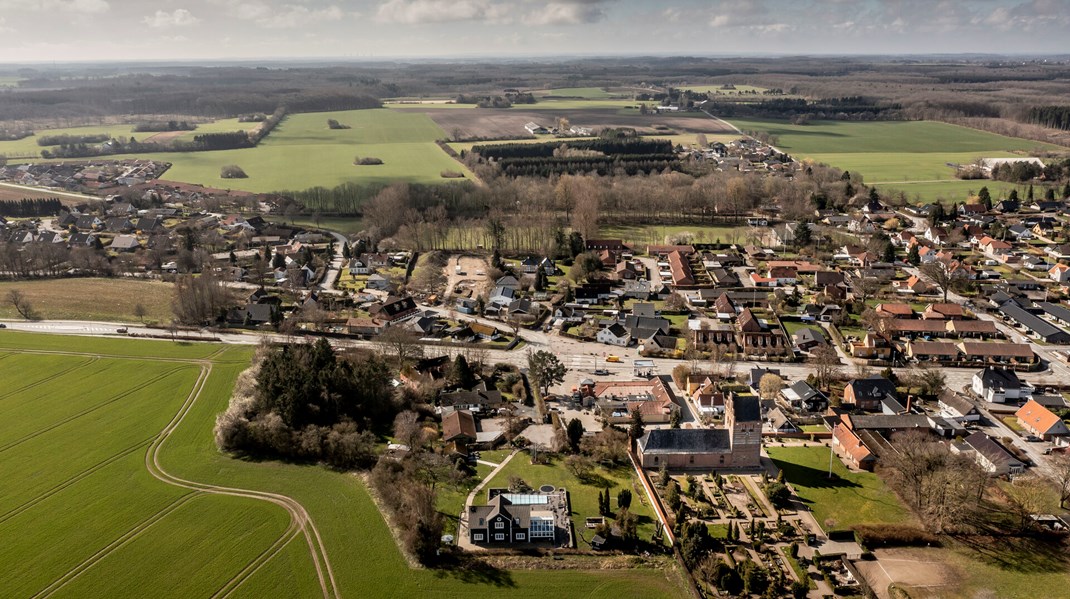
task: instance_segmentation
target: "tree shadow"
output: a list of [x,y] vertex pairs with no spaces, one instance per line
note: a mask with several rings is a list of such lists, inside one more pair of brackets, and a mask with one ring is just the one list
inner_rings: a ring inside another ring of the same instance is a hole
[[1064,572],[1070,567],[1070,556],[1065,535],[1049,535],[1041,534],[1037,536],[983,535],[968,535],[954,536],[955,540],[968,550],[968,555],[986,564],[1003,570],[1026,574],[1042,574]]
[[432,571],[437,579],[450,578],[468,584],[487,584],[504,588],[514,588],[516,584],[512,576],[511,572],[494,566],[474,557],[449,555],[442,558],[439,563]]

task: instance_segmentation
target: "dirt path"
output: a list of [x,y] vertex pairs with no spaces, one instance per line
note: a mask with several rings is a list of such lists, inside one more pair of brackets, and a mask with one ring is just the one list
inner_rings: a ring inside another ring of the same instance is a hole
[[[75,476],[82,479],[94,471],[148,443],[145,459],[145,466],[152,476],[161,481],[190,491],[165,508],[147,518],[54,581],[35,595],[33,599],[44,599],[53,595],[100,561],[131,542],[156,523],[195,497],[208,494],[224,495],[262,500],[278,505],[290,513],[290,525],[277,540],[220,587],[212,597],[218,599],[228,597],[246,580],[282,551],[294,539],[303,535],[309,547],[324,599],[339,599],[340,595],[321,535],[305,508],[296,500],[281,494],[195,482],[175,476],[164,470],[160,463],[160,453],[165,443],[182,423],[199,397],[212,370],[212,361],[205,359],[153,358],[134,356],[118,356],[49,350],[20,350],[21,353],[84,356],[95,358],[163,361],[199,365],[201,370],[197,380],[178,412],[163,430],[150,441],[145,441]],[[64,486],[72,485],[73,480],[60,484]]]

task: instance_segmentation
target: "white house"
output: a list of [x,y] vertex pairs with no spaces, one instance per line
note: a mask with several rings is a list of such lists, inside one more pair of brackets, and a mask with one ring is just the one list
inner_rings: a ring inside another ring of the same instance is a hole
[[1048,271],[1049,277],[1052,280],[1059,283],[1065,283],[1070,282],[1070,266],[1059,263],[1061,264],[1056,264]]
[[998,368],[987,367],[973,376],[972,389],[976,395],[991,403],[1005,403],[1009,402],[1016,403],[1020,400],[1027,399],[1032,395],[1032,387],[1023,384],[1013,370]]
[[596,336],[596,340],[601,343],[625,347],[630,343],[631,336],[629,332],[625,327],[618,323],[615,323],[600,330]]

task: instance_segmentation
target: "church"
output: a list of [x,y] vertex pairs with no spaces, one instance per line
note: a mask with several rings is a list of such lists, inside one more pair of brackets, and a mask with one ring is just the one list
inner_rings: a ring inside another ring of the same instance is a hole
[[756,468],[760,466],[761,427],[760,403],[757,397],[731,394],[725,400],[725,427],[714,429],[651,429],[637,441],[638,457],[643,468],[658,469],[664,466],[671,470],[697,469],[701,470]]

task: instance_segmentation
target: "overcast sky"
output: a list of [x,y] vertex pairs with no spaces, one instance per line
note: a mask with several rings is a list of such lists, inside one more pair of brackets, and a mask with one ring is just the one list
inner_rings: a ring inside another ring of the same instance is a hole
[[1035,53],[1069,53],[1070,45],[1070,0],[666,0],[354,0],[179,0],[164,3],[151,0],[0,0],[0,62],[91,60],[344,57],[361,58],[409,56],[526,56],[576,54],[765,54]]

